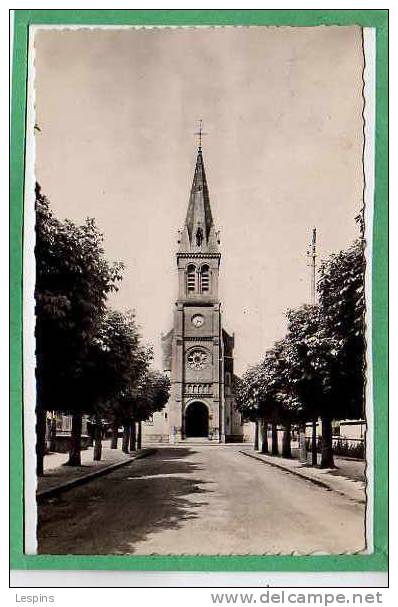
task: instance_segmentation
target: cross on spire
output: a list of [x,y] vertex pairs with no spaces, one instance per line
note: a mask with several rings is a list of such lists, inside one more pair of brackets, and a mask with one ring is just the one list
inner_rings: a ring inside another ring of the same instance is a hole
[[203,131],[203,120],[201,119],[199,119],[199,130],[194,134],[198,136],[198,151],[201,151],[202,147],[202,136],[208,134]]

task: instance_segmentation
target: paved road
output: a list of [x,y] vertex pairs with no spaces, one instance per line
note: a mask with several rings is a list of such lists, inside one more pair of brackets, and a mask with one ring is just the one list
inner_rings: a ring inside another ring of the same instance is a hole
[[364,548],[364,508],[338,494],[318,487],[292,475],[240,454],[236,446],[195,446],[189,447],[163,447],[154,455],[127,465],[108,475],[65,493],[39,507],[39,553],[59,554],[293,554],[357,552]]

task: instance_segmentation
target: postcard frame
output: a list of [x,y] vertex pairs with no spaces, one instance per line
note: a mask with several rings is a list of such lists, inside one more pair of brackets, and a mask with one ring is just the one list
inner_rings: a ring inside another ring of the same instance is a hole
[[[10,564],[12,569],[119,570],[176,571],[293,571],[326,572],[349,571],[386,571],[388,566],[387,546],[388,542],[388,10],[156,10],[14,10],[10,158],[10,443]],[[185,26],[268,25],[279,26],[355,25],[376,29],[376,114],[374,211],[372,256],[372,334],[374,421],[374,492],[373,537],[374,550],[373,554],[309,556],[236,555],[232,556],[159,556],[111,555],[107,556],[63,555],[24,555],[23,427],[22,286],[23,252],[23,221],[28,50],[28,31],[30,25],[80,25]]]

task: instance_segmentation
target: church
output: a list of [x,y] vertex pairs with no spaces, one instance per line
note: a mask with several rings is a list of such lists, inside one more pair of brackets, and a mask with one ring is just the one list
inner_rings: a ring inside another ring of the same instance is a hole
[[176,257],[178,288],[178,297],[175,303],[173,328],[162,337],[163,369],[171,381],[170,399],[163,411],[155,413],[153,418],[143,424],[143,439],[147,442],[181,443],[190,439],[217,442],[242,441],[244,426],[240,414],[236,409],[232,388],[234,371],[233,364],[234,337],[223,328],[221,304],[218,291],[221,256],[219,236],[214,225],[204,164],[201,142],[199,142],[195,169],[185,222],[179,234]]

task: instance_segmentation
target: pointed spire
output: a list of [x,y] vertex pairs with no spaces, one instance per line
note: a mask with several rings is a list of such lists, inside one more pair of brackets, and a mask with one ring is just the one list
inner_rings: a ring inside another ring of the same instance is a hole
[[208,239],[210,229],[213,223],[212,215],[210,206],[209,195],[203,159],[202,151],[200,147],[197,156],[196,166],[192,185],[186,219],[190,240],[192,240],[196,228],[201,227],[203,231],[203,235]]
[[205,171],[201,143],[198,148],[196,164],[184,228],[182,229],[180,251],[213,252],[218,251],[217,241],[210,204],[209,194]]

